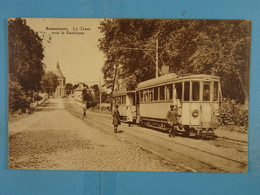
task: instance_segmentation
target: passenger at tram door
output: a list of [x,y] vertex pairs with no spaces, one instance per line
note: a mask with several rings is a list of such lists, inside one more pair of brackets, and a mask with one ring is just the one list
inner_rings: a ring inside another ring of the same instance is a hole
[[121,123],[120,118],[120,114],[118,110],[118,107],[120,106],[117,105],[116,104],[113,112],[113,116],[112,114],[113,118],[114,132],[115,133],[117,133],[117,129],[118,125],[122,124]]
[[130,105],[127,106],[126,117],[126,122],[128,123],[128,127],[130,127],[132,125],[133,121],[133,117],[132,110]]
[[175,137],[176,132],[177,128],[177,121],[178,113],[176,109],[177,108],[173,106],[175,105],[170,105],[170,109],[167,114],[167,121],[170,128],[169,131],[169,137]]
[[209,89],[205,89],[204,91],[203,98],[204,101],[209,101],[210,99],[210,93]]

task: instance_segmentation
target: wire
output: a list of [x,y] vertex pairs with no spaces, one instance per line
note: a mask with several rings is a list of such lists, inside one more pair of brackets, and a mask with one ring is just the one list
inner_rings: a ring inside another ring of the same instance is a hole
[[153,52],[155,49],[156,48],[152,49],[145,49],[137,48],[123,47],[112,46],[111,49],[115,48],[124,49],[133,50],[137,50],[150,51],[152,50]]

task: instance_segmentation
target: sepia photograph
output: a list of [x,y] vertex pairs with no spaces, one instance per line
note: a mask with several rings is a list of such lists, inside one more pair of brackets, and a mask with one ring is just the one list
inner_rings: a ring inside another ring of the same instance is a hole
[[210,172],[243,173],[248,171],[248,126],[251,20],[211,19],[158,19],[68,18],[9,18],[8,23],[8,137],[8,169],[57,170],[132,171],[163,172]]

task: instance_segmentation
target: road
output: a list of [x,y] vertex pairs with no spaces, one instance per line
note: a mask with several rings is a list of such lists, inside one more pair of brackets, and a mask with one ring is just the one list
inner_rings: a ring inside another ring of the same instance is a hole
[[61,170],[102,170],[125,171],[176,171],[180,172],[189,171],[193,170],[181,163],[165,157],[159,153],[152,152],[134,142],[132,142],[122,136],[124,133],[115,134],[103,130],[85,120],[83,120],[70,112],[65,108],[64,101],[60,98],[53,98],[48,100],[34,111],[35,112],[19,120],[9,124],[9,168],[14,169],[38,169]]
[[[193,171],[204,172],[247,172],[247,154],[248,150],[247,139],[247,135],[243,134],[244,135],[225,131],[221,131],[218,129],[217,133],[221,137],[211,140],[206,140],[187,138],[180,136],[173,138],[169,138],[166,133],[160,132],[139,126],[129,127],[124,123],[118,127],[121,133],[118,137],[119,139],[126,140],[142,147],[154,153],[160,154],[161,156],[166,157],[176,163],[182,164],[193,169]],[[110,114],[99,113],[88,111],[87,116],[85,120],[95,126],[109,133],[113,132],[112,122],[112,118]],[[67,109],[76,116],[81,117],[82,111],[81,104],[71,99],[64,99]]]

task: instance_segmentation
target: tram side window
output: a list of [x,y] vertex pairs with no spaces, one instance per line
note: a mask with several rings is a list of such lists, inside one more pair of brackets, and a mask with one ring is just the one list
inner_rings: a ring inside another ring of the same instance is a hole
[[123,95],[122,98],[122,104],[126,104],[126,95]]
[[203,87],[203,101],[210,101],[210,84],[204,84]]
[[149,100],[150,102],[153,101],[153,89],[149,89]]
[[190,82],[185,82],[184,85],[184,101],[189,101],[190,99]]
[[158,87],[155,87],[154,90],[154,101],[157,101],[158,99]]
[[173,98],[173,86],[174,85],[170,84],[166,86],[166,100],[172,100]]
[[144,102],[148,102],[149,101],[148,97],[149,93],[148,95],[148,90],[144,90],[143,94],[144,92]]
[[159,87],[160,91],[160,100],[165,100],[165,86],[161,86]]
[[214,86],[213,95],[213,101],[218,101],[218,82],[214,82]]
[[140,102],[143,102],[143,90],[141,90],[140,93]]
[[132,94],[131,96],[133,99],[133,106],[137,105],[136,104],[136,99],[135,94]]
[[192,81],[192,101],[199,101],[200,86],[198,81],[194,81],[193,83]]
[[117,105],[121,105],[121,97],[117,97],[115,100],[116,104]]
[[177,83],[175,84],[176,92],[176,99],[182,99],[182,83]]
[[138,105],[140,104],[140,91],[137,91],[136,93],[136,97],[135,101],[137,102],[135,102],[137,106]]

